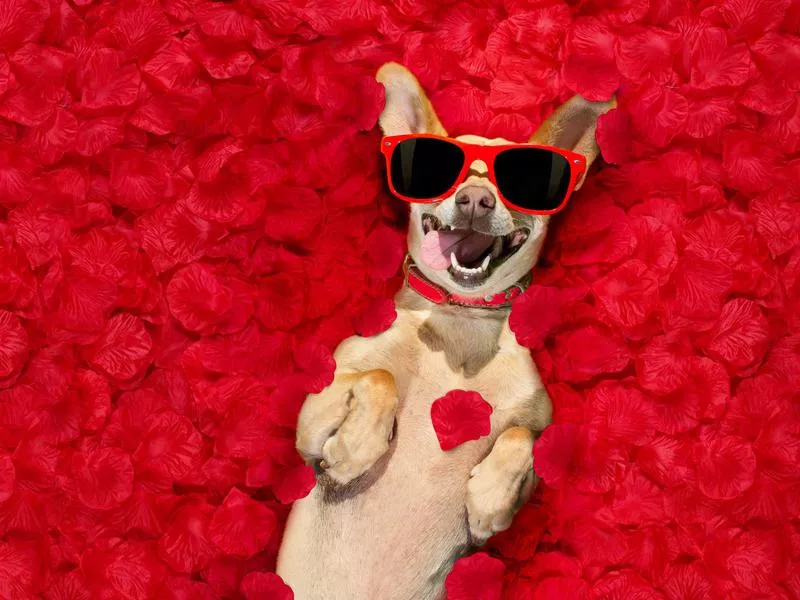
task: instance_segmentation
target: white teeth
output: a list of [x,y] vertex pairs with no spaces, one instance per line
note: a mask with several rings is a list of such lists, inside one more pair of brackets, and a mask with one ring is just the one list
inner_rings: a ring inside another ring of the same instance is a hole
[[454,252],[451,252],[450,259],[452,267],[459,272],[467,274],[472,273],[472,270],[462,266],[459,264]]
[[475,274],[484,272],[488,267],[491,257],[492,256],[486,256],[480,267],[470,268],[464,267],[459,264],[454,252],[451,252],[450,259],[451,264],[454,269],[459,272],[465,274]]

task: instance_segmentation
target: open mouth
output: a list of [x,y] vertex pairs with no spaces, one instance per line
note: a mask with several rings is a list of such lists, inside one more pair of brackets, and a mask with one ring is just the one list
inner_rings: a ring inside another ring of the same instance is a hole
[[494,236],[469,229],[456,229],[443,225],[437,217],[431,214],[422,214],[422,226],[425,237],[422,248],[423,260],[432,268],[439,270],[447,269],[452,280],[464,287],[477,287],[489,277],[494,270],[519,250],[530,235],[530,230],[524,227],[516,229],[506,235]]

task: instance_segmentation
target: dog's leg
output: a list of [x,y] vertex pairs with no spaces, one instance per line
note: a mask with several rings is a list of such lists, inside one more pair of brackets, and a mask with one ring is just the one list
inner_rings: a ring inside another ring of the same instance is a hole
[[365,472],[387,451],[393,427],[398,401],[397,391],[394,378],[388,371],[377,369],[358,373],[344,373],[336,375],[332,384],[322,392],[308,397],[302,408],[298,419],[297,436],[297,448],[309,464],[318,461],[319,468],[338,484],[346,484]]
[[511,427],[502,433],[496,440],[492,450],[486,458],[473,468],[468,484],[467,508],[471,539],[476,544],[481,545],[492,535],[509,527],[516,512],[528,499],[536,483],[532,456],[534,437],[529,429],[522,427]]

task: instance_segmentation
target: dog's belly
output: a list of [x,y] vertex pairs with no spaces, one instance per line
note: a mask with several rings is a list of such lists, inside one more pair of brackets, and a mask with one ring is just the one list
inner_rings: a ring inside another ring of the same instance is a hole
[[318,485],[308,497],[294,504],[279,557],[278,572],[293,589],[297,600],[433,600],[442,597],[444,579],[457,556],[469,543],[465,504],[467,484],[472,467],[489,451],[494,435],[464,444],[447,452],[440,450],[430,417],[430,404],[451,389],[475,389],[476,380],[466,381],[448,369],[442,360],[442,365],[430,364],[414,378],[395,377],[400,381],[407,381],[407,388],[399,390],[403,401],[397,416],[397,432],[389,451],[363,478],[334,493]]

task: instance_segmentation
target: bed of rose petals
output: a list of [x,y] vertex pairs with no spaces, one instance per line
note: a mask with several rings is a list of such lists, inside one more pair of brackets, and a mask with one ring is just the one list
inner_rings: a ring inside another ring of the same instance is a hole
[[321,390],[333,377],[332,350],[345,335],[373,335],[391,324],[403,248],[404,209],[384,194],[375,126],[384,97],[372,74],[386,60],[400,60],[415,69],[450,133],[474,133],[523,141],[554,106],[574,92],[602,100],[618,90],[619,109],[604,117],[597,132],[606,162],[554,226],[542,268],[512,312],[512,329],[532,351],[555,403],[555,422],[536,443],[535,466],[544,483],[509,531],[491,540],[485,551],[459,562],[447,582],[450,600],[513,598],[680,600],[800,597],[800,428],[798,424],[800,227],[800,4],[797,0],[649,1],[238,0],[231,2],[172,0],[4,0],[0,22],[0,598],[57,600],[134,599],[291,598],[291,593],[272,571],[287,509],[314,484],[292,447],[296,413],[306,393]]

